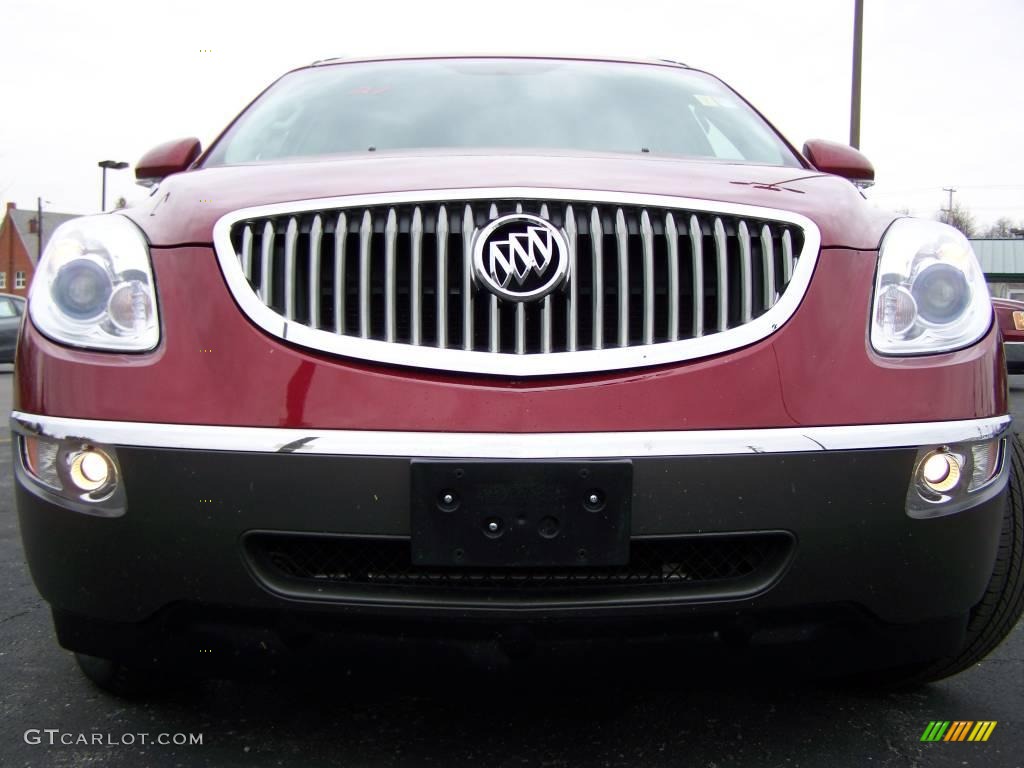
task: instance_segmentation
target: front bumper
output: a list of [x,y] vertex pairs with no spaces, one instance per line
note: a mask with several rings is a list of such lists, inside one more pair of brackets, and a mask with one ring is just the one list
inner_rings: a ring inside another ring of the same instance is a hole
[[[918,448],[996,435],[1007,428],[1008,417],[927,424],[689,432],[518,435],[391,433],[187,426],[75,420],[15,413],[13,430],[107,446],[116,454],[127,502],[120,516],[100,517],[75,510],[28,477],[19,452],[15,457],[17,503],[27,559],[39,590],[57,611],[109,622],[139,623],[170,606],[186,604],[284,612],[325,612],[343,616],[438,617],[491,619],[666,616],[678,618],[852,607],[884,623],[917,624],[965,615],[981,598],[993,569],[1005,503],[1005,476],[976,506],[948,516],[917,520],[905,514],[907,490]],[[688,569],[689,579],[637,586],[625,580],[524,589],[506,583],[462,590],[442,582],[352,580],[337,566],[290,568],[272,557],[276,548],[300,539],[322,555],[340,542],[405,549],[410,530],[410,460],[422,457],[546,461],[569,458],[630,458],[633,468],[631,537],[635,554],[676,542],[705,558],[735,556],[734,542],[773,541],[755,564],[739,571]]]

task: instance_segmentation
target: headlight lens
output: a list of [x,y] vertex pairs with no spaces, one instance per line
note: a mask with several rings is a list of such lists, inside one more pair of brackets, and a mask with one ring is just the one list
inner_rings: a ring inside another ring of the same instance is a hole
[[871,343],[876,350],[884,354],[903,355],[938,353],[965,347],[975,342],[988,331],[992,320],[992,311],[987,285],[977,260],[966,238],[957,230],[947,225],[927,220],[904,218],[893,223],[882,242],[876,279],[871,328]]
[[147,242],[139,229],[126,217],[115,214],[77,218],[61,225],[54,233],[43,255],[29,294],[29,313],[34,324],[45,334],[58,342],[86,348],[125,351],[147,351],[156,347],[160,338],[156,298]]

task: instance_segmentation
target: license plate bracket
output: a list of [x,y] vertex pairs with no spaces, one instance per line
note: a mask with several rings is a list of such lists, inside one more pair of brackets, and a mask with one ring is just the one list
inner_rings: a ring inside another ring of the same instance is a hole
[[532,568],[537,567],[574,567],[623,565],[628,564],[632,490],[632,463],[627,460],[591,461],[439,461],[415,460],[411,462],[411,527],[412,563],[423,566]]

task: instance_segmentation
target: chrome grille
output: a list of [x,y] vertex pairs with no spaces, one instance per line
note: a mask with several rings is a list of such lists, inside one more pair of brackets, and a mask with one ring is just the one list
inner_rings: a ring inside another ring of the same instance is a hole
[[[711,354],[765,337],[790,315],[800,297],[782,312],[779,307],[807,259],[802,294],[817,252],[817,231],[809,221],[782,211],[605,193],[584,196],[466,195],[451,191],[442,199],[426,200],[426,193],[314,201],[235,212],[217,224],[218,254],[236,298],[261,325],[289,341],[358,357],[445,369],[523,375],[632,367]],[[500,299],[474,280],[471,267],[473,237],[490,220],[518,211],[544,217],[567,236],[570,260],[568,285],[539,301],[523,303]],[[752,332],[735,332],[773,314],[777,320]]]

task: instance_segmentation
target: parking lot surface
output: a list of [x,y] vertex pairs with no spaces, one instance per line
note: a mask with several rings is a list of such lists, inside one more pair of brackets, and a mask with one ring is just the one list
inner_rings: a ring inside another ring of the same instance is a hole
[[[871,693],[794,678],[785,665],[729,664],[729,657],[712,654],[706,664],[701,647],[662,650],[660,665],[639,665],[643,654],[581,649],[554,662],[512,661],[485,648],[463,652],[414,647],[403,651],[327,647],[291,663],[284,675],[255,674],[199,683],[139,701],[119,700],[97,691],[80,676],[70,655],[55,644],[48,609],[36,593],[23,560],[13,505],[9,431],[0,429],[0,662],[0,764],[7,766],[444,766],[831,766],[1015,766],[1024,763],[1021,705],[1024,686],[1024,634],[1019,626],[987,660],[955,678],[906,693]],[[933,720],[993,720],[999,723],[986,743],[921,743],[922,731]],[[1015,417],[1024,425],[1024,377],[1013,377],[1011,395]],[[0,371],[0,411],[9,412],[11,374]],[[199,734],[202,744],[173,744]]]

